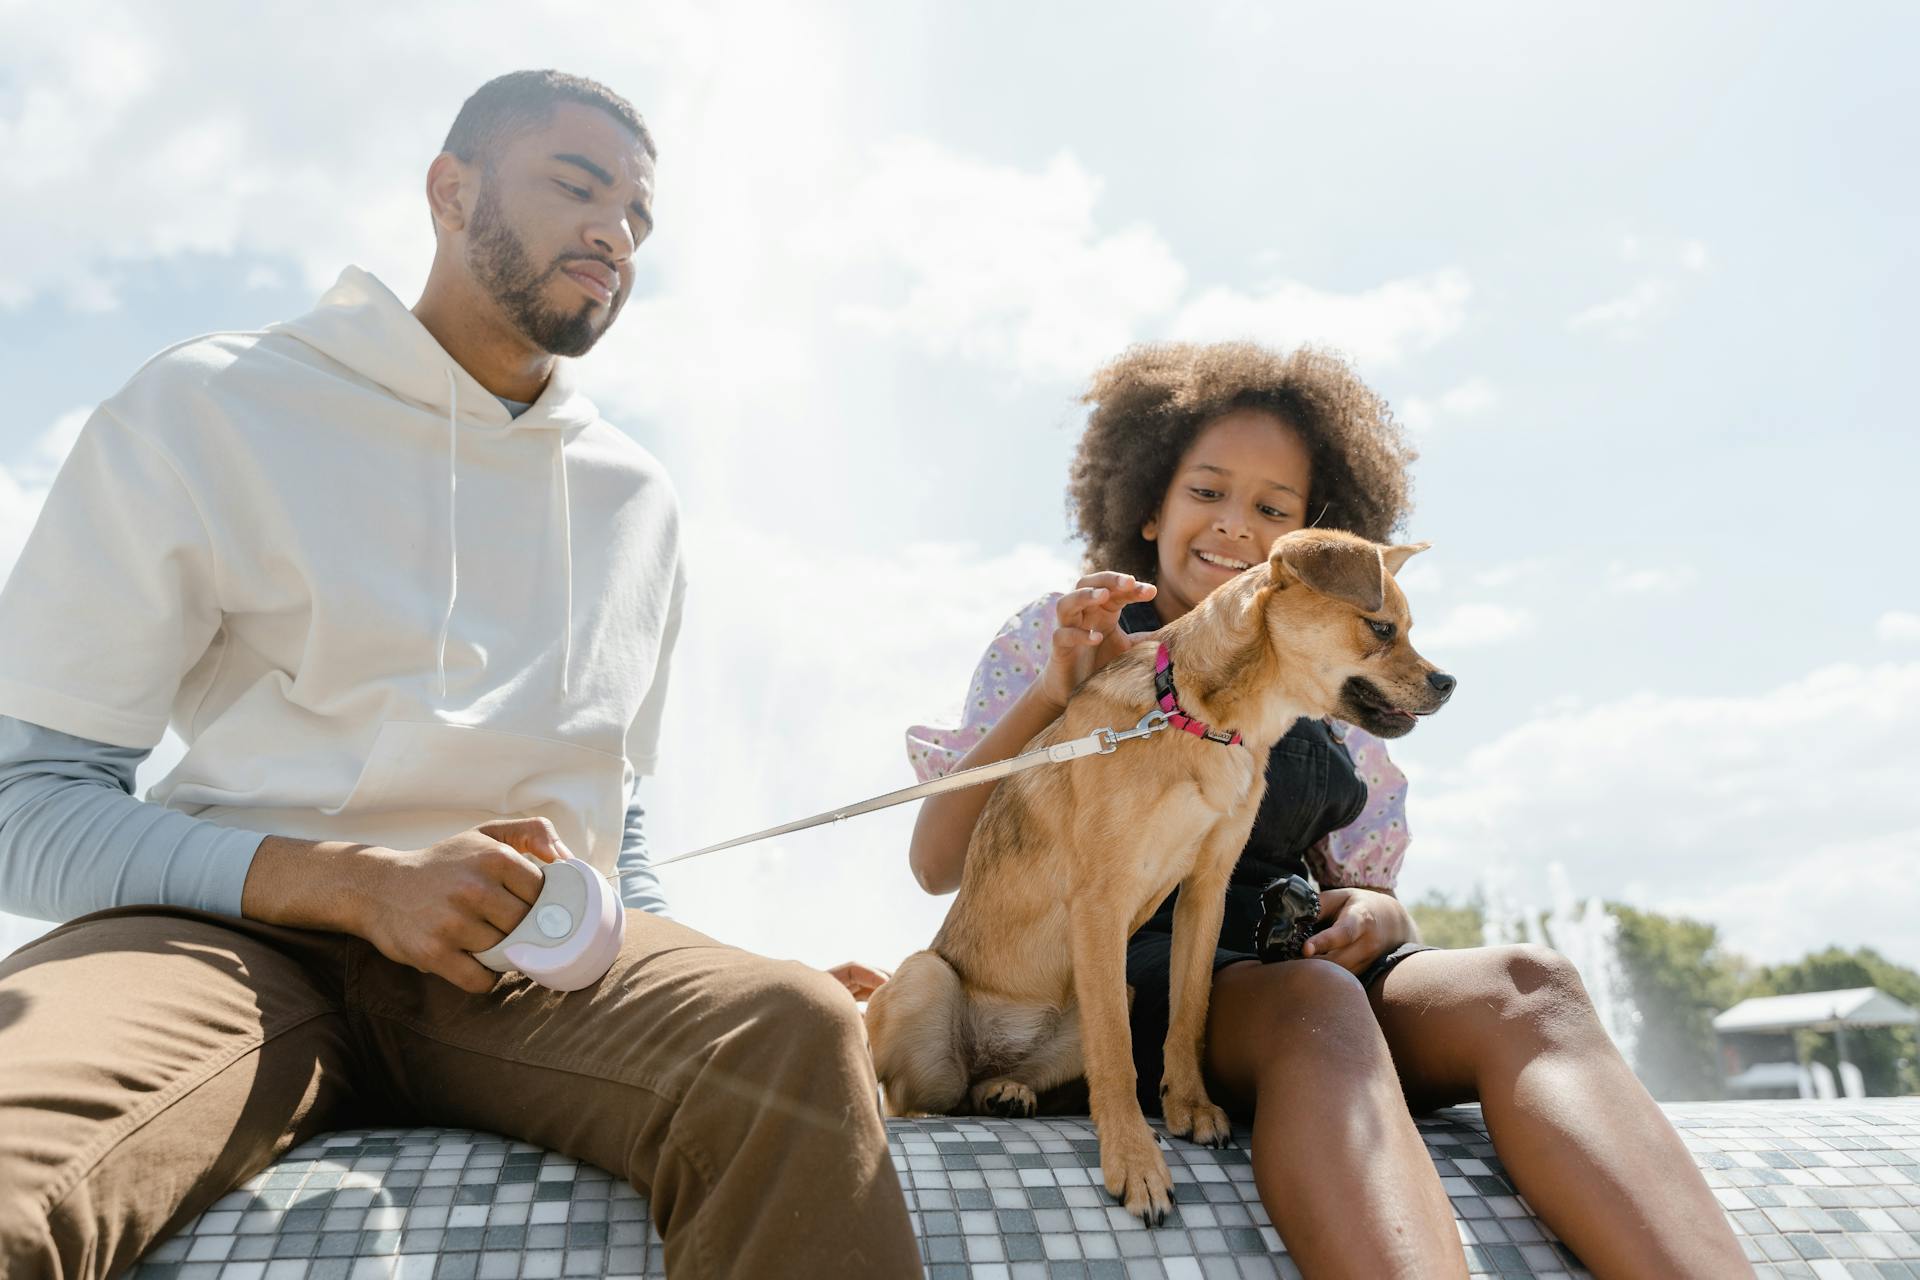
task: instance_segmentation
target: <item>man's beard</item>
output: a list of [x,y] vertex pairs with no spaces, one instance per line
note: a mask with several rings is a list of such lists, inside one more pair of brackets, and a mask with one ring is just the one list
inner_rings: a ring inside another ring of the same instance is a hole
[[610,324],[623,299],[617,297],[607,307],[605,320],[596,327],[595,314],[600,308],[588,299],[574,312],[559,311],[542,303],[541,294],[548,281],[561,269],[566,259],[557,260],[544,271],[536,271],[521,239],[503,217],[491,183],[483,183],[471,226],[468,257],[476,278],[506,313],[517,329],[539,348],[557,356],[574,357],[587,353]]

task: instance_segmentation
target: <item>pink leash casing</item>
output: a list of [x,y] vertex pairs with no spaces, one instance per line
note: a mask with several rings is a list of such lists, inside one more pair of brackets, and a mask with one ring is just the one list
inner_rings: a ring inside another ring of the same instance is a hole
[[590,985],[607,974],[624,940],[626,914],[608,881],[584,862],[565,857],[542,866],[542,892],[520,923],[497,945],[474,955],[483,965],[498,972],[519,971],[534,982],[558,991],[573,991]]

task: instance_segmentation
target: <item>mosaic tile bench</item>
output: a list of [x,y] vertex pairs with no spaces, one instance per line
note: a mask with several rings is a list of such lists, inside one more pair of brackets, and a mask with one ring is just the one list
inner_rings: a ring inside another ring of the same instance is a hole
[[[362,1280],[552,1280],[566,1277],[665,1276],[662,1251],[642,1198],[598,1169],[488,1134],[437,1129],[344,1131],[308,1142],[226,1197],[128,1274],[138,1280]],[[1221,1280],[1298,1276],[1257,1200],[1243,1132],[1222,1152],[1169,1141],[1179,1211],[1167,1226],[1150,1231],[1115,1207],[1099,1184],[1094,1134],[1084,1117],[1015,1122],[967,1119],[890,1122],[890,1141],[932,1279],[996,1277],[1002,1280]],[[1683,1103],[1666,1108],[1727,1211],[1760,1275],[1779,1277],[1920,1277],[1920,1098],[1838,1102]],[[1587,1275],[1517,1197],[1489,1145],[1478,1108],[1451,1108],[1422,1122],[1423,1135],[1454,1207],[1473,1275],[1528,1277]]]

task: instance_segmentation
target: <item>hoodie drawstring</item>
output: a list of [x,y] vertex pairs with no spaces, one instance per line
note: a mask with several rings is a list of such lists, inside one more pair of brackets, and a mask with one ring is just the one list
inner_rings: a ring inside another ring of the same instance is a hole
[[560,481],[563,532],[565,587],[565,608],[561,681],[561,693],[564,700],[569,692],[570,656],[573,627],[573,581],[572,534],[569,487],[564,452],[564,430],[554,430],[553,435],[555,446],[555,464]]
[[443,702],[447,699],[446,654],[449,633],[456,600],[458,579],[457,544],[457,384],[453,373],[449,368],[446,372],[449,395],[449,473],[448,477],[449,499],[449,583],[447,604],[438,640],[437,668],[439,695]]
[[[436,667],[439,695],[444,703],[447,697],[446,653],[458,589],[457,488],[458,399],[456,377],[449,369],[446,374],[449,394],[449,465],[448,480],[449,544],[448,597],[438,639]],[[555,444],[554,463],[559,478],[563,532],[565,595],[561,681],[561,696],[569,696],[574,595],[570,490],[564,454],[564,430],[554,430],[553,436]]]

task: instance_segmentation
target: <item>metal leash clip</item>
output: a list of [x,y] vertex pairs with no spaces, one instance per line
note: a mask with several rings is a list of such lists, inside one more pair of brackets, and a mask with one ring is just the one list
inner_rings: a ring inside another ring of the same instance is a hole
[[1133,729],[1125,731],[1116,731],[1110,728],[1096,730],[1093,736],[1100,741],[1099,754],[1112,754],[1122,741],[1148,737],[1168,727],[1168,715],[1163,710],[1156,708],[1141,718]]

